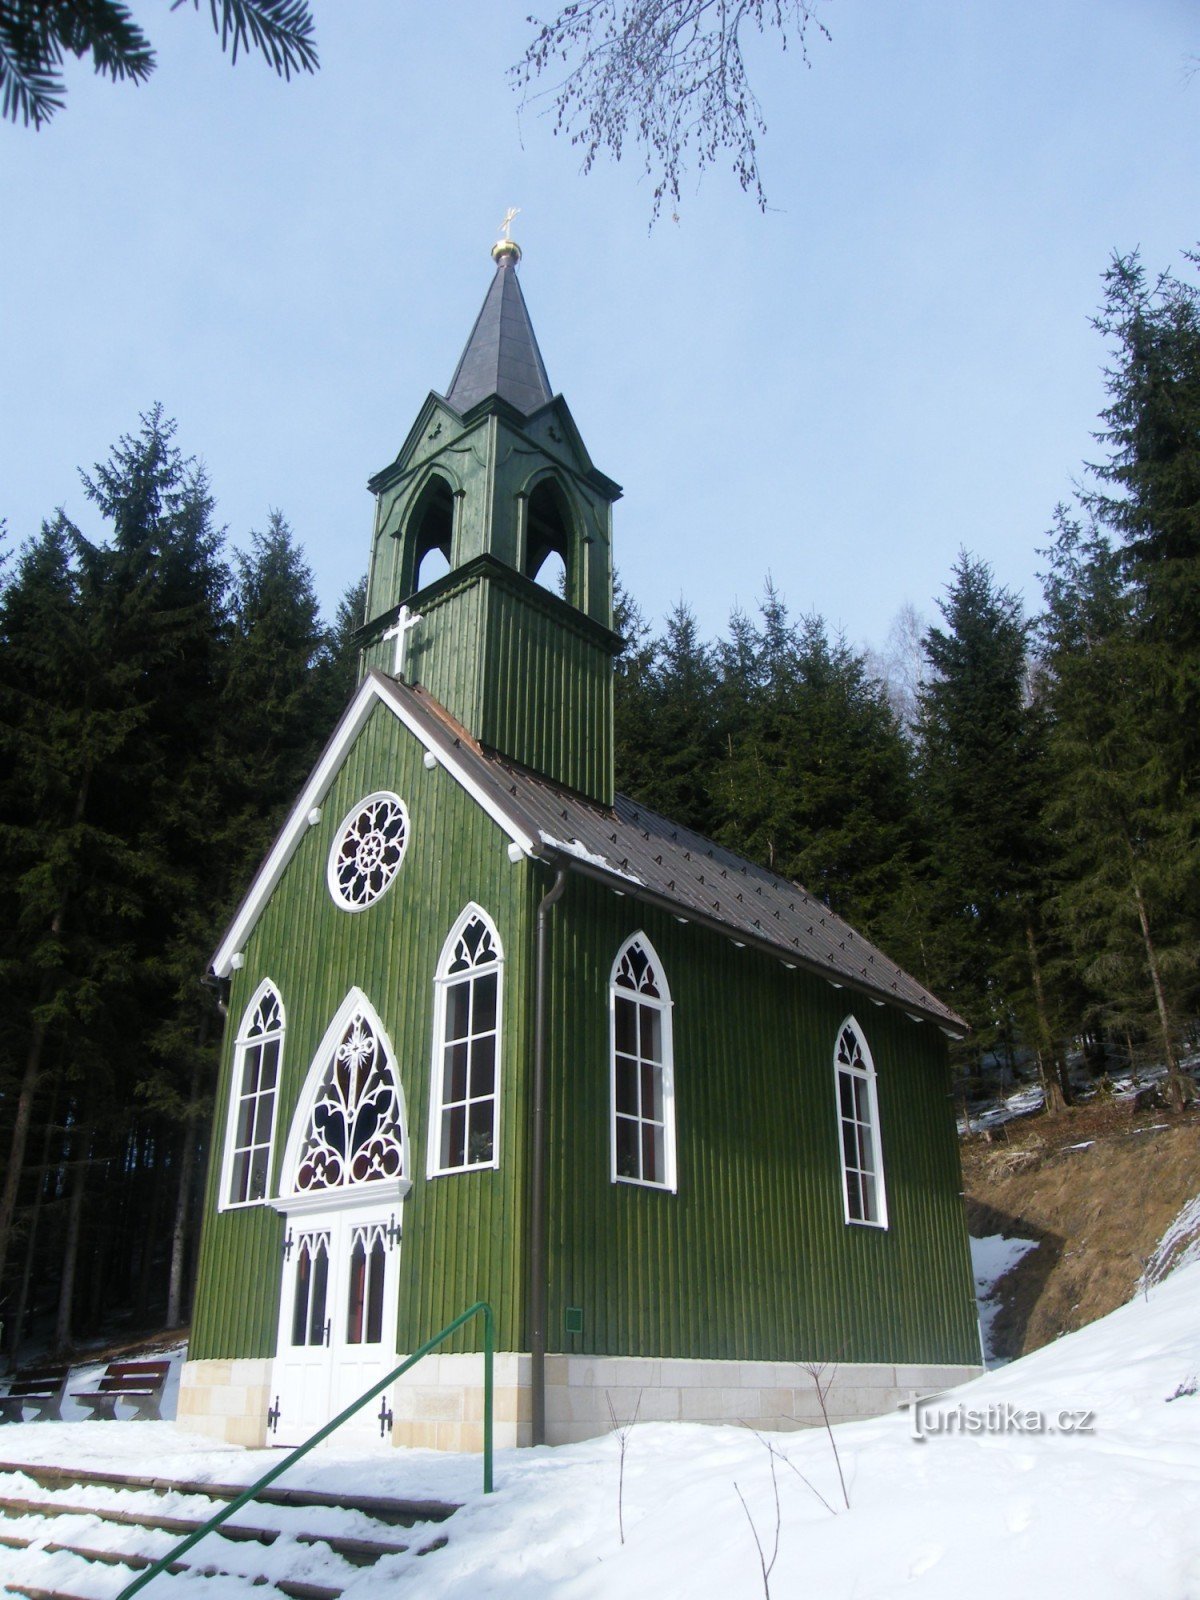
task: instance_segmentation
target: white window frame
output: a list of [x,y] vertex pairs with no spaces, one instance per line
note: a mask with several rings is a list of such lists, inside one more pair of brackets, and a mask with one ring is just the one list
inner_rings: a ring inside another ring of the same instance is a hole
[[[365,1203],[368,1197],[388,1198],[406,1195],[411,1187],[411,1152],[409,1142],[407,1106],[396,1053],[378,1013],[360,986],[351,987],[328,1026],[313,1057],[294,1112],[283,1157],[280,1178],[280,1197],[274,1208],[291,1214],[309,1210],[327,1210]],[[396,1178],[346,1182],[334,1188],[299,1191],[295,1184],[313,1112],[332,1058],[355,1016],[365,1019],[382,1050],[397,1096],[401,1153],[401,1175]]]
[[[286,1035],[286,1014],[279,988],[270,978],[264,978],[252,995],[242,1015],[234,1047],[218,1207],[220,1211],[248,1208],[269,1203],[273,1192],[272,1184]],[[246,1055],[252,1050],[273,1039],[278,1039],[279,1045],[267,1157],[266,1185],[263,1196],[237,1201],[231,1197],[238,1116],[242,1099],[242,1088]],[[248,1032],[267,993],[273,994],[280,1018],[279,1029],[250,1038]]]
[[[628,936],[619,948],[611,968],[609,984],[609,1046],[610,1106],[609,1111],[610,1181],[672,1193],[677,1193],[676,1129],[673,1041],[673,1002],[662,962],[645,932],[640,930]],[[632,1176],[618,1172],[616,1069],[617,1065],[616,1002],[619,997],[658,1011],[661,1020],[662,1080],[664,1139],[664,1176],[661,1181]],[[660,996],[656,998],[617,985],[618,970],[627,951],[635,945],[639,945],[655,972]]]
[[[841,1170],[844,1219],[847,1225],[888,1229],[888,1214],[883,1152],[877,1091],[877,1076],[872,1054],[862,1027],[852,1014],[846,1017],[837,1029],[833,1052],[836,1131]],[[862,1173],[868,1169],[847,1167],[844,1129],[846,1120],[843,1112],[841,1092],[842,1076],[865,1083],[869,1121],[866,1125],[870,1134],[875,1164],[870,1174],[874,1181],[878,1217],[853,1216],[850,1201],[849,1174],[851,1170]],[[851,1030],[857,1042],[864,1066],[845,1065],[838,1058],[841,1041],[846,1029]]]
[[[327,857],[326,868],[326,880],[330,896],[339,910],[352,915],[361,914],[380,902],[394,885],[402,867],[411,838],[411,818],[404,800],[393,791],[379,790],[365,795],[353,805],[343,818],[336,831]],[[403,827],[403,839],[397,861],[383,887],[369,899],[357,904],[345,899],[338,877],[338,858],[347,831],[367,807],[378,802],[389,802],[399,809]]]
[[[429,1129],[426,1172],[429,1179],[499,1168],[501,1143],[501,1108],[504,972],[505,959],[503,945],[493,919],[477,902],[470,902],[459,915],[444,942],[435,972],[434,1021],[432,1055]],[[495,972],[497,982],[496,1003],[492,1155],[488,1161],[467,1162],[460,1166],[445,1166],[441,1163],[444,1071],[449,990],[458,984],[472,982],[475,976]],[[470,922],[476,918],[486,925],[497,954],[496,961],[463,973],[449,973],[457,941]]]

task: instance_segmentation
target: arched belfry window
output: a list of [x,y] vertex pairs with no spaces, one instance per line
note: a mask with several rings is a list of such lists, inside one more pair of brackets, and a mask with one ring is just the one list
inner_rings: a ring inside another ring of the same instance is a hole
[[610,978],[612,1180],[676,1190],[674,1089],[671,998],[659,958],[644,933],[632,935],[618,953]]
[[407,1137],[404,1101],[391,1045],[372,1007],[359,990],[352,990],[328,1029],[315,1058],[294,1119],[284,1166],[291,1195],[315,1195],[407,1177]]
[[572,518],[565,494],[555,478],[543,478],[533,489],[528,498],[523,567],[524,575],[564,598],[570,599],[571,530]]
[[221,1189],[224,1206],[237,1206],[260,1202],[268,1195],[277,1106],[277,1095],[285,1027],[284,1011],[278,992],[269,981],[263,981],[244,1012],[236,1040]]
[[435,1015],[428,1170],[430,1177],[499,1165],[499,1106],[503,952],[495,926],[482,908],[472,903],[462,912],[443,946],[435,978]]
[[454,520],[454,496],[450,484],[441,475],[433,474],[421,492],[410,516],[408,526],[408,539],[411,551],[410,590],[417,591],[432,583],[450,569]]
[[835,1068],[845,1215],[846,1222],[887,1227],[886,1197],[883,1174],[875,1068],[870,1051],[856,1019],[848,1017],[839,1029],[835,1051]]

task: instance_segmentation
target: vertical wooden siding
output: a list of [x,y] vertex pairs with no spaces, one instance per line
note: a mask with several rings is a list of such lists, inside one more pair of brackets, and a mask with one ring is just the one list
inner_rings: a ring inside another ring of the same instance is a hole
[[[417,680],[479,740],[521,764],[609,805],[612,800],[612,657],[604,646],[569,627],[490,575],[468,577],[423,605],[423,622],[412,637],[405,675]],[[366,651],[368,663],[390,673],[395,662],[393,641],[376,641]]]
[[[413,1190],[404,1204],[397,1349],[412,1349],[478,1297],[488,1298],[497,1310],[500,1348],[518,1348],[523,1310],[521,1283],[525,1183],[523,1066],[528,1054],[526,1035],[529,871],[508,861],[505,837],[442,769],[425,770],[420,746],[382,705],[372,714],[323,804],[322,821],[308,832],[246,946],[244,967],[233,976],[228,1034],[219,1086],[191,1351],[194,1359],[274,1354],[284,1219],[266,1205],[218,1214],[216,1196],[230,1087],[232,1042],[247,1001],[264,976],[276,982],[286,1008],[287,1030],[271,1193],[280,1192],[279,1167],[293,1112],[322,1034],[350,987],[358,984],[375,1007],[396,1051],[407,1111]],[[500,1168],[426,1180],[434,970],[445,936],[468,899],[477,899],[494,919],[505,952]],[[404,862],[390,889],[373,907],[354,915],[335,908],[326,886],[326,856],[344,817],[359,798],[380,787],[396,790],[408,806],[412,834]],[[456,1347],[471,1349],[472,1331]]]
[[612,801],[612,657],[608,651],[495,581],[488,585],[485,677],[479,739],[536,771],[609,805]]
[[[978,1337],[945,1052],[938,1032],[758,955],[575,878],[556,915],[553,931],[550,1320],[551,1348],[606,1354],[781,1360],[976,1362]],[[673,996],[678,1194],[609,1181],[608,981],[611,962],[624,937],[644,927],[661,958]],[[886,1231],[844,1222],[833,1067],[835,1032],[852,1006],[875,1057],[890,1224]],[[583,1308],[583,1334],[563,1333],[566,1306]]]

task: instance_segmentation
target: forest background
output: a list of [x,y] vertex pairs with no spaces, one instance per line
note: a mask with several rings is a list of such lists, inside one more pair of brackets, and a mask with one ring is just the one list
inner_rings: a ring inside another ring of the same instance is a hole
[[[815,614],[794,618],[768,578],[757,616],[734,610],[725,638],[704,641],[683,598],[657,634],[618,584],[617,786],[639,800],[799,881],[908,968],[971,1024],[952,1061],[964,1100],[998,1077],[1037,1074],[1052,1108],[1067,1104],[1080,1059],[1095,1073],[1164,1063],[1166,1103],[1179,1110],[1195,1093],[1185,1060],[1196,1044],[1200,988],[1200,295],[1187,268],[1154,276],[1136,255],[1111,261],[1095,326],[1105,343],[1108,402],[1073,503],[1057,507],[1045,538],[1042,610],[1029,616],[970,547],[970,509],[935,627],[904,613],[882,651],[856,652]],[[174,423],[156,406],[83,481],[109,537],[96,543],[60,512],[9,555],[0,577],[0,1314],[9,1357],[32,1339],[62,1347],[116,1323],[180,1325],[188,1315],[222,1017],[206,965],[220,932],[355,685],[363,584],[348,589],[332,625],[322,623],[309,570],[282,513],[232,553],[205,472],[176,445]]]

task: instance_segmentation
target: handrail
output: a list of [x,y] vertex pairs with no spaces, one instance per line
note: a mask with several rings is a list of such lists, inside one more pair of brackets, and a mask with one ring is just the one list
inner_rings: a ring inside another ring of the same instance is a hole
[[118,1595],[117,1600],[129,1600],[176,1560],[253,1499],[258,1492],[280,1477],[286,1470],[459,1328],[474,1316],[482,1313],[484,1320],[484,1444],[483,1493],[493,1492],[493,1388],[494,1316],[490,1303],[478,1301],[420,1347],[393,1371],[305,1441],[242,1493],[143,1572]]

